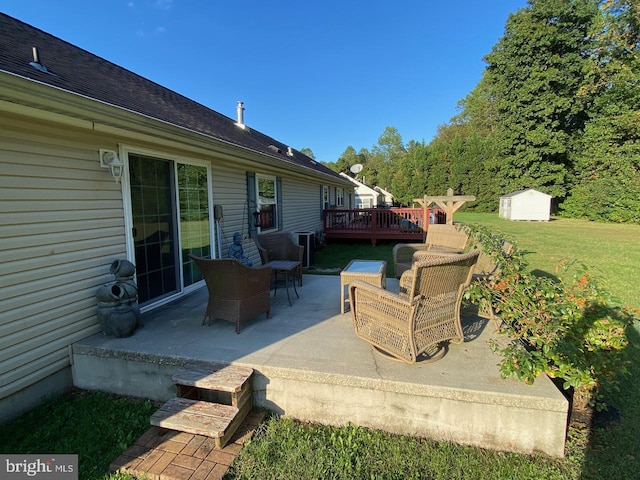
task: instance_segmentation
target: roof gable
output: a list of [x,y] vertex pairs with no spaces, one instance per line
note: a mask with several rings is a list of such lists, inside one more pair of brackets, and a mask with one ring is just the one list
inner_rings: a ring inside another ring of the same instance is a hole
[[[338,175],[327,167],[296,150],[254,129],[239,127],[234,120],[141,76],[5,14],[0,13],[0,71],[14,75],[149,117],[271,157],[282,162],[307,168],[341,179]],[[46,67],[46,72],[34,67],[33,46],[38,48],[40,64]]]
[[354,184],[355,184],[357,189],[364,190],[371,194],[377,197],[380,193],[372,187],[360,181],[355,178],[350,176],[344,172],[340,172],[340,176],[348,180]]
[[395,196],[389,192],[381,187],[377,186],[375,186],[374,189],[383,195],[387,197],[389,197],[393,198]]
[[524,194],[528,193],[535,194],[539,196],[544,196],[549,198],[553,197],[552,196],[543,192],[533,189],[529,188],[531,189],[526,189],[514,191],[508,194],[502,196],[501,198],[511,198]]

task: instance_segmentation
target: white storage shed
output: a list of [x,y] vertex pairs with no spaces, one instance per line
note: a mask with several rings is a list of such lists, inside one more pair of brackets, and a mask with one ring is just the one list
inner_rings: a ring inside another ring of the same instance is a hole
[[516,191],[500,197],[499,217],[510,220],[549,221],[550,217],[551,203],[552,196],[534,189]]

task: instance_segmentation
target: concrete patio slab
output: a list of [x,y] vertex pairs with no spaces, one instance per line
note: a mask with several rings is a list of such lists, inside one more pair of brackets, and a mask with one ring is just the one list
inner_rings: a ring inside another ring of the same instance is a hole
[[[451,346],[443,359],[433,363],[402,364],[382,357],[354,334],[350,312],[340,314],[340,280],[339,276],[305,275],[299,298],[290,306],[282,289],[272,298],[272,319],[261,316],[246,324],[238,335],[232,323],[217,321],[210,326],[201,326],[207,294],[204,288],[176,302],[147,313],[143,318],[144,326],[129,338],[115,338],[97,334],[73,345],[73,382],[77,387],[163,400],[176,396],[170,376],[186,362],[196,360],[243,365],[254,369],[254,404],[297,419],[332,425],[351,423],[401,434],[423,436],[493,449],[529,453],[537,451],[556,456],[563,456],[569,403],[548,378],[540,378],[531,386],[513,379],[502,379],[497,368],[499,358],[491,352],[487,342],[493,338],[503,341],[486,320],[473,316],[464,317],[465,343]],[[397,280],[388,279],[387,289],[397,291]]]

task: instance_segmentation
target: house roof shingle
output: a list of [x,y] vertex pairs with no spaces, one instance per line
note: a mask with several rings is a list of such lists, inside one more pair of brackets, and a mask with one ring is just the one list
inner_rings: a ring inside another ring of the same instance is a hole
[[[288,146],[252,128],[241,129],[234,120],[154,82],[32,26],[0,12],[0,70],[11,74],[166,122],[270,157],[285,163],[307,168],[342,179],[333,171],[293,148],[293,156],[287,155]],[[41,64],[45,66],[49,73],[33,68],[33,47],[37,47]]]

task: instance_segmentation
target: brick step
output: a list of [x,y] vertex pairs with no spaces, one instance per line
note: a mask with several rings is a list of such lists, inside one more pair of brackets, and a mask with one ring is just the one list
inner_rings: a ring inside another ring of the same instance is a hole
[[237,407],[183,398],[173,398],[160,407],[151,417],[150,421],[151,425],[173,430],[215,438],[215,446],[219,449],[223,448],[233,435],[251,409],[251,404],[247,403],[240,411]]

